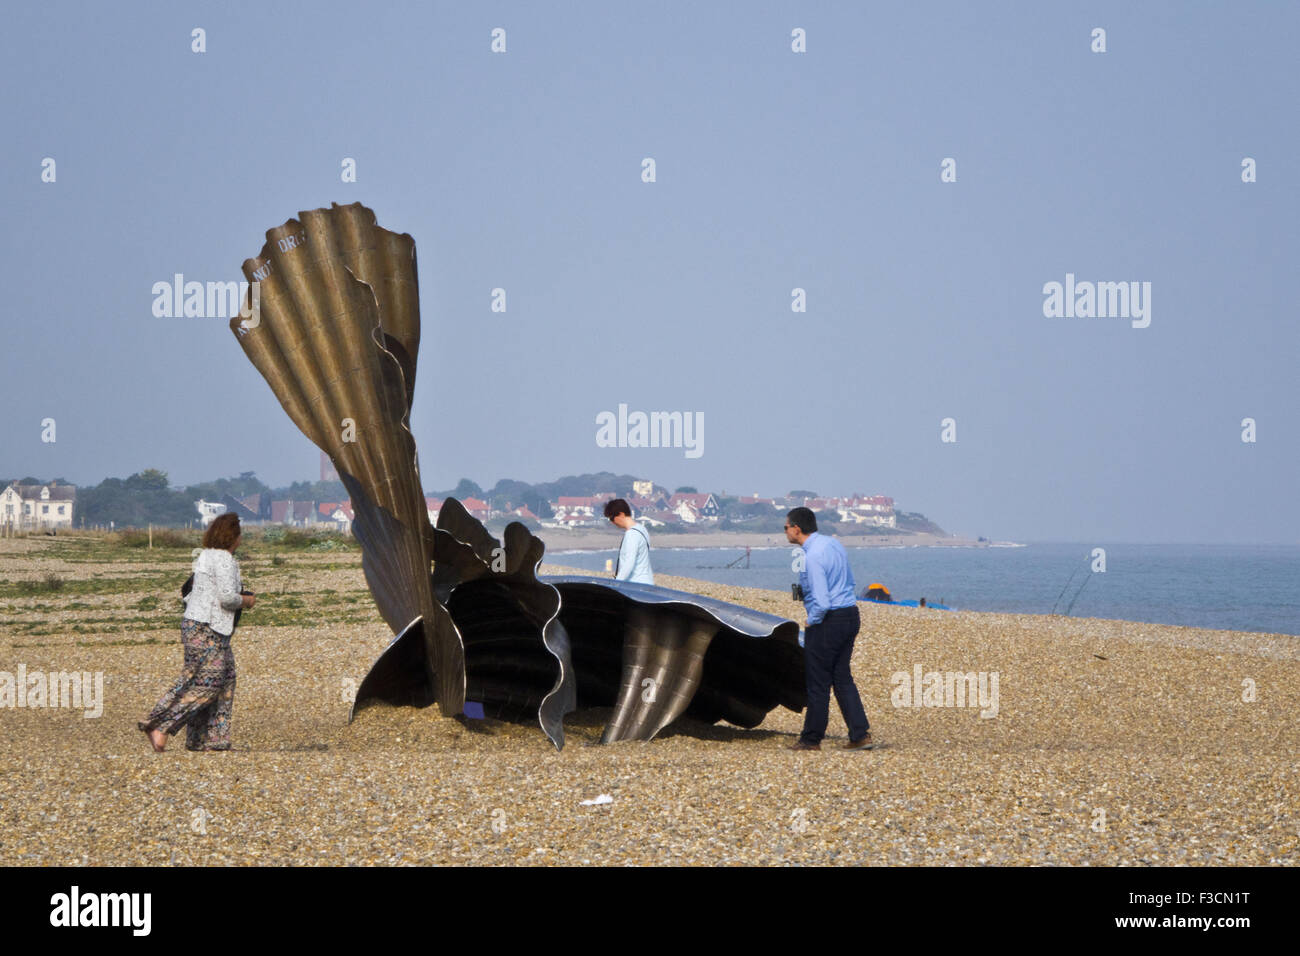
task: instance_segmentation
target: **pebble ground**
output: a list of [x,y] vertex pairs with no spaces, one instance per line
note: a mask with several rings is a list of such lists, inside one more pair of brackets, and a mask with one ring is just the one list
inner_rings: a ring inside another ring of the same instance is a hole
[[[833,704],[830,735],[819,753],[791,753],[802,716],[779,709],[755,730],[678,721],[652,742],[597,745],[608,711],[581,711],[567,719],[568,746],[557,753],[536,725],[447,719],[431,709],[371,708],[348,725],[349,693],[390,637],[368,598],[357,554],[291,556],[282,567],[246,561],[245,576],[269,606],[281,595],[330,588],[366,619],[341,623],[323,611],[318,626],[259,626],[257,609],[246,613],[234,642],[239,676],[230,753],[188,753],[179,735],[158,755],[134,726],[180,671],[179,625],[97,633],[91,621],[129,615],[146,592],[126,587],[73,598],[54,594],[0,598],[0,671],[89,671],[105,675],[102,717],[62,708],[0,708],[0,865],[443,864],[507,865],[1064,864],[1295,864],[1300,857],[1300,638],[1087,619],[866,606],[852,666],[879,746],[871,752],[842,752],[845,729]],[[39,579],[49,572],[74,580],[188,573],[188,554],[176,550],[102,563],[66,560],[47,538],[0,540],[0,583]],[[983,718],[978,707],[899,706],[894,674],[922,670],[998,673],[998,714]],[[661,576],[658,582],[804,621],[788,594]],[[583,806],[602,793],[613,802]]]

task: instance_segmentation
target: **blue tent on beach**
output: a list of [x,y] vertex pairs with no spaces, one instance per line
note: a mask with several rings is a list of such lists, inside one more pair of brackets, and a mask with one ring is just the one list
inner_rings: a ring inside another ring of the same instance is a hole
[[872,603],[887,604],[904,607],[922,607],[950,611],[955,609],[948,606],[927,601],[924,597],[918,600],[911,599],[895,600],[887,586],[877,582],[872,582],[859,596],[857,600]]

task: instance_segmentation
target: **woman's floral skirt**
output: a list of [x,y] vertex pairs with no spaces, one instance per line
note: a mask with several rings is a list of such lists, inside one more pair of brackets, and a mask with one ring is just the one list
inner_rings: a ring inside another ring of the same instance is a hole
[[230,727],[236,681],[235,662],[229,637],[218,634],[208,624],[186,619],[181,622],[184,662],[182,676],[159,700],[146,719],[137,725],[142,730],[160,729],[173,735],[184,725],[187,729],[186,749],[193,750],[230,750]]

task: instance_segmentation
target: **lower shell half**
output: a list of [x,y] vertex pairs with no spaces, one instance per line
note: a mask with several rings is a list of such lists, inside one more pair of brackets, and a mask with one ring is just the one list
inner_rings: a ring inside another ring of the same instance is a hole
[[[743,728],[757,727],[777,705],[798,712],[805,706],[804,661],[796,622],[687,592],[596,577],[538,577],[537,582],[558,592],[558,611],[543,623],[528,608],[530,594],[492,576],[453,587],[445,606],[465,646],[466,700],[481,702],[486,716],[513,721],[536,719],[558,749],[564,745],[563,717],[574,709],[613,708],[600,742],[649,740],[682,715],[706,723],[724,721]],[[419,618],[394,638],[360,685],[353,713],[375,703],[424,706],[434,699],[428,659],[432,642]]]

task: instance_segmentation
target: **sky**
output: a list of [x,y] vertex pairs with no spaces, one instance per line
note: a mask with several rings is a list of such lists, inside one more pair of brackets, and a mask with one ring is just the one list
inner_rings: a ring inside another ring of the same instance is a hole
[[[0,320],[0,477],[61,477],[80,485],[160,467],[176,486],[251,471],[271,486],[318,477],[319,453],[294,427],[227,327],[227,316],[155,316],[155,282],[237,280],[269,230],[305,210],[358,200],[417,244],[423,338],[411,421],[426,490],[609,470],[729,494],[885,494],[956,533],[1021,541],[1300,543],[1297,252],[1300,72],[1294,66],[1300,6],[1274,3],[562,3],[54,3],[7,5],[0,34],[2,313]],[[602,447],[596,417],[628,410],[684,412],[705,423],[697,458],[682,448]],[[1047,285],[1136,282],[1146,317],[1046,315]]]

